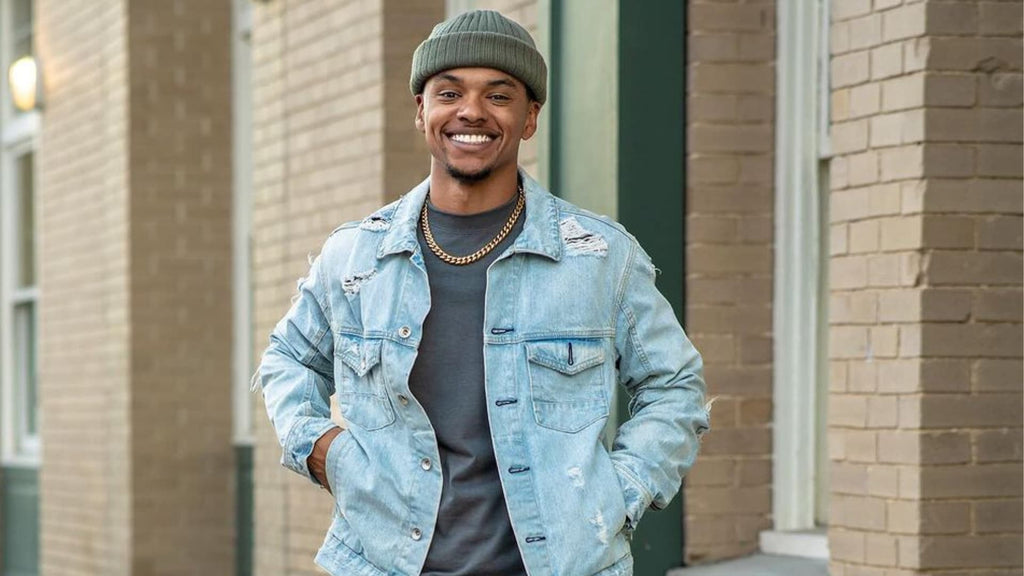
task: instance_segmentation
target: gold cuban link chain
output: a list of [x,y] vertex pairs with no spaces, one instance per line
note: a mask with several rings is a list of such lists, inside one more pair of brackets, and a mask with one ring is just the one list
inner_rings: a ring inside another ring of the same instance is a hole
[[485,245],[474,253],[464,256],[453,256],[444,251],[436,242],[430,229],[428,218],[429,193],[421,211],[420,221],[427,245],[438,258],[448,264],[455,265],[467,265],[479,260],[493,250],[511,231],[519,217],[525,205],[525,196],[521,184],[518,188],[518,196],[516,205],[508,220],[496,236]]

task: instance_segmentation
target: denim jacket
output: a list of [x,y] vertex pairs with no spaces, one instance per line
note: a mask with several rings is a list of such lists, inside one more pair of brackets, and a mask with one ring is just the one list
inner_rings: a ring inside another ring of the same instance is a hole
[[[632,575],[629,536],[646,510],[667,507],[697,456],[700,436],[709,428],[701,359],[655,285],[655,267],[635,239],[618,224],[556,198],[523,173],[526,203],[523,231],[487,270],[484,333],[485,388],[492,442],[511,522],[526,569],[531,576]],[[275,327],[257,374],[267,409],[283,450],[282,465],[314,481],[306,462],[317,439],[332,427],[329,398],[334,394],[348,427],[329,446],[325,471],[335,497],[333,522],[315,561],[332,574],[350,576],[418,576],[430,546],[443,486],[438,446],[428,417],[408,387],[430,301],[427,275],[417,237],[417,220],[429,186],[426,180],[404,196],[361,221],[340,226],[325,242],[288,313]],[[619,426],[609,451],[604,442],[604,429],[618,383],[629,393],[629,419]]]

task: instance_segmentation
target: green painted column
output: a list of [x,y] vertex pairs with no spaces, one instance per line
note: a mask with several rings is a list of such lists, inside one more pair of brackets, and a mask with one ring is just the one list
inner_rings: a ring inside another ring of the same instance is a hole
[[[685,182],[683,173],[685,158],[685,3],[678,0],[650,0],[643,2],[620,0],[618,36],[618,220],[637,237],[661,272],[656,282],[682,322],[684,306],[684,214]],[[662,576],[669,569],[683,564],[683,495],[681,491],[665,510],[646,512],[633,539],[636,576]],[[628,415],[626,407],[628,397],[619,395],[619,415],[623,418]]]
[[39,491],[38,470],[34,468],[7,466],[0,473],[0,485],[2,513],[2,529],[3,539],[1,552],[2,560],[2,576],[39,576],[39,537],[40,533],[39,514]]
[[[547,107],[550,144],[547,150],[547,171],[551,191],[581,206],[617,219],[638,238],[661,271],[657,283],[681,321],[684,308],[685,88],[685,2],[659,0],[639,2],[624,0],[549,0],[547,42],[550,52],[551,98]],[[667,570],[683,565],[683,505],[681,492],[664,511],[647,511],[632,541],[636,576],[663,576]],[[619,422],[628,418],[628,395],[619,393],[616,413],[609,420],[607,435],[611,439]]]
[[595,10],[593,0],[563,0],[552,2],[552,24],[559,33],[552,38],[552,50],[556,59],[552,67],[552,100],[550,108],[552,187],[560,196],[577,205],[613,218],[617,217],[617,152],[618,71],[616,43],[617,13],[614,0],[600,0],[608,9]]
[[236,576],[251,576],[253,572],[254,532],[254,473],[253,446],[248,444],[237,444],[235,448],[236,464],[236,531],[237,538],[236,547]]

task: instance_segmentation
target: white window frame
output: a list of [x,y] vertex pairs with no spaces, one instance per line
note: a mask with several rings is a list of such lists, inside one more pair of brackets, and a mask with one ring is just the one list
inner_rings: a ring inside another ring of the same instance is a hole
[[[29,436],[23,428],[25,415],[18,413],[16,404],[24,391],[17,389],[17,376],[14,372],[14,310],[16,305],[31,303],[35,306],[36,326],[34,333],[37,368],[35,372],[38,378],[39,339],[38,270],[38,251],[35,251],[36,265],[35,285],[29,288],[15,289],[19,254],[17,247],[17,218],[20,213],[16,160],[24,154],[33,153],[34,218],[36,224],[33,228],[37,238],[39,233],[38,175],[36,167],[40,121],[38,110],[13,115],[7,75],[12,56],[12,49],[8,40],[14,36],[10,26],[12,19],[11,0],[0,0],[0,76],[0,177],[0,461],[6,466],[39,467],[42,456],[42,444],[39,432],[42,426],[43,411],[36,411],[36,434]],[[37,401],[40,393],[38,379],[36,385]]]
[[253,348],[251,262],[251,192],[252,188],[251,131],[252,119],[251,54],[252,10],[250,0],[233,0],[232,69],[233,103],[232,107],[233,153],[233,256],[233,349],[232,353],[233,373],[232,379],[233,399],[233,440],[236,445],[254,445],[252,394],[250,390],[250,378],[254,369]]
[[823,250],[823,238],[827,238],[822,210],[821,161],[828,156],[829,87],[828,0],[809,2],[785,0],[777,4],[777,56],[775,200],[775,248],[773,316],[775,340],[773,370],[773,429],[774,451],[773,482],[773,530],[760,533],[761,550],[767,553],[828,559],[827,534],[816,522],[816,490],[807,490],[807,486],[816,486],[827,467],[819,466],[822,453],[818,444],[808,441],[808,430],[816,431],[812,438],[824,433],[824,415],[819,404],[822,399],[822,364],[827,361],[827,332],[820,329],[826,306],[820,286],[826,276],[827,250]]
[[445,0],[445,18],[449,19],[459,14],[476,9],[477,5],[476,0]]

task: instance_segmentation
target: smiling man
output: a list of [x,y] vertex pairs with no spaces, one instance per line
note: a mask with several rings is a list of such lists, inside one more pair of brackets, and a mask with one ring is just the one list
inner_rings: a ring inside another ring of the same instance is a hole
[[[333,523],[315,561],[333,575],[632,575],[629,537],[646,509],[666,507],[695,460],[701,436],[709,427],[701,360],[654,284],[655,268],[636,240],[617,224],[552,196],[517,167],[520,143],[534,135],[546,92],[546,65],[526,30],[496,12],[476,10],[439,24],[414,53],[410,86],[417,105],[416,123],[431,152],[430,177],[399,200],[332,233],[299,288],[299,296],[273,332],[258,373],[267,408],[283,448],[282,464],[332,492],[336,503]],[[604,432],[618,385],[630,396],[630,418],[619,426],[608,450]],[[347,426],[343,431],[331,421],[329,398],[334,393]]]

